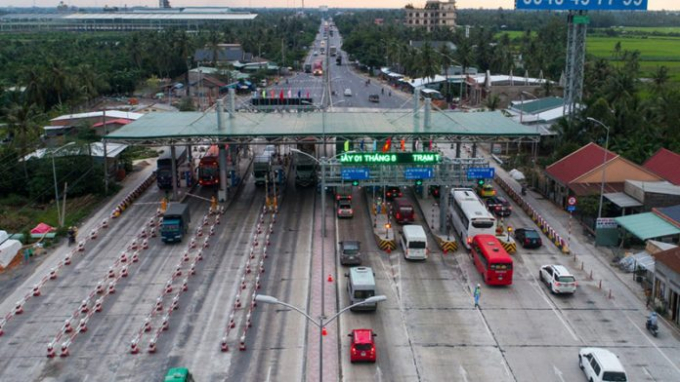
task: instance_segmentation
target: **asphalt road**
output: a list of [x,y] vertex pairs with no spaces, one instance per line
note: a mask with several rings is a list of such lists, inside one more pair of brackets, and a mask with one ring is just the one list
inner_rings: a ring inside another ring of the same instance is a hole
[[[314,328],[299,314],[280,306],[259,304],[245,333],[246,351],[238,351],[240,337],[247,325],[248,304],[253,293],[269,294],[308,311],[318,318],[319,282],[325,282],[326,291],[338,299],[326,297],[326,317],[348,305],[345,276],[333,250],[338,240],[361,240],[364,265],[374,268],[379,293],[388,296],[375,312],[345,312],[324,340],[325,380],[374,381],[585,381],[577,363],[578,348],[589,346],[607,347],[619,356],[632,381],[680,381],[680,348],[678,331],[662,324],[658,339],[644,330],[645,305],[604,261],[586,253],[576,237],[570,245],[600,278],[591,281],[573,260],[548,243],[538,250],[519,249],[514,256],[514,285],[507,287],[486,287],[465,250],[443,254],[429,237],[430,258],[423,262],[406,261],[399,247],[389,255],[376,247],[368,205],[371,195],[358,187],[353,190],[354,218],[337,221],[331,199],[327,206],[328,238],[321,241],[319,195],[314,188],[296,189],[290,174],[270,244],[259,291],[253,288],[256,272],[245,273],[254,236],[260,240],[254,255],[262,256],[265,233],[257,233],[266,193],[248,179],[223,216],[194,276],[189,277],[188,290],[180,295],[179,308],[171,314],[168,330],[160,332],[155,355],[146,351],[151,334],[143,333],[140,354],[130,354],[130,341],[138,332],[185,252],[195,256],[188,242],[167,246],[157,238],[149,239],[149,249],[140,252],[140,262],[130,266],[130,276],[119,279],[115,294],[107,295],[102,311],[91,316],[87,331],[75,337],[68,357],[46,358],[46,347],[60,332],[65,321],[80,305],[139,232],[154,216],[162,193],[152,186],[119,218],[66,267],[24,306],[25,311],[6,324],[0,342],[0,381],[69,381],[160,380],[169,367],[188,366],[198,381],[317,381]],[[0,314],[5,315],[70,249],[63,245],[36,265],[0,277]],[[574,296],[553,296],[538,279],[538,268],[545,264],[565,264],[575,275],[580,285]],[[377,334],[378,360],[376,364],[350,364],[348,332],[357,328],[372,328]],[[192,233],[201,225],[212,190],[197,190],[197,197],[187,199],[192,211]],[[355,86],[360,92],[364,80],[343,64],[332,77],[341,86]],[[514,227],[533,226],[531,219],[516,206],[507,223]],[[220,345],[233,312],[236,328],[228,333],[229,352],[220,352]],[[109,203],[93,216],[84,232],[97,224],[112,210]],[[478,283],[482,283],[481,309],[475,309],[470,291]],[[417,208],[417,224],[423,224],[430,214]],[[326,249],[326,267],[319,266],[321,245]],[[320,78],[300,75],[300,80],[316,81],[321,96]],[[599,279],[612,290],[613,298],[599,288]],[[243,307],[234,311],[236,296],[243,298]],[[335,276],[333,283],[324,280],[328,273]],[[411,190],[404,193],[415,203]],[[247,289],[242,289],[241,280],[247,280]],[[159,317],[154,318],[154,327],[158,329]],[[179,287],[184,275],[172,285]]]

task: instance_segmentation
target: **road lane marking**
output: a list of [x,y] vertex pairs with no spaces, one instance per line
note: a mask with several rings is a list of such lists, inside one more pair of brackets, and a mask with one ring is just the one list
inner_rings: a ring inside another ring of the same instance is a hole
[[562,382],[565,382],[563,376],[563,374],[560,369],[553,365],[553,370],[558,379]]

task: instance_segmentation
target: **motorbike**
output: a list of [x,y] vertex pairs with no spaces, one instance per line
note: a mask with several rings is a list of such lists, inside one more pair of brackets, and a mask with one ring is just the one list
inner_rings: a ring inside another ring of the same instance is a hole
[[651,313],[646,322],[646,329],[651,332],[653,336],[656,337],[658,336],[658,330],[657,313],[653,312],[654,313]]
[[77,232],[74,228],[70,228],[67,233],[68,239],[68,244],[71,245],[75,244],[76,240],[76,236]]
[[522,186],[521,189],[521,194],[522,196],[526,196],[527,192],[526,191],[526,187]]

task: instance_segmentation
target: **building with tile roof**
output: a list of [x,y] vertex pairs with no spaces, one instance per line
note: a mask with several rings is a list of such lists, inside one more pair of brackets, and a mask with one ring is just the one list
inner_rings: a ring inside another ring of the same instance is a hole
[[676,185],[680,185],[680,155],[664,148],[661,148],[643,164],[645,168],[664,178],[666,180]]
[[655,259],[655,267],[652,294],[655,307],[660,307],[667,312],[666,317],[677,325],[680,325],[680,246],[670,249],[652,254]]

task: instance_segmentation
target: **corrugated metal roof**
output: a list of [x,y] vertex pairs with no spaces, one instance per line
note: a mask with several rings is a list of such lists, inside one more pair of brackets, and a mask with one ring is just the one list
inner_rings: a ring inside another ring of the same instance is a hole
[[99,13],[78,13],[65,16],[63,19],[78,20],[253,20],[258,14],[242,13],[236,13],[230,14],[226,13],[216,14],[204,14],[190,13],[186,14],[180,13]]
[[107,140],[140,140],[188,137],[241,137],[264,136],[292,136],[323,135],[325,119],[325,133],[329,135],[356,136],[421,135],[507,136],[537,136],[536,129],[516,123],[499,112],[479,112],[471,113],[449,112],[433,112],[431,116],[431,128],[423,127],[424,116],[422,112],[418,121],[418,127],[414,130],[412,112],[359,112],[265,113],[237,113],[233,119],[224,114],[224,129],[218,130],[216,113],[187,112],[173,113],[150,113],[106,136]]
[[557,97],[548,97],[546,98],[534,99],[532,100],[516,101],[511,104],[513,108],[530,114],[539,113],[560,107],[560,110],[564,103],[563,98]]
[[667,222],[652,212],[625,216],[615,218],[616,222],[639,239],[644,240],[680,234],[680,229]]
[[653,210],[668,221],[673,222],[680,227],[680,205],[675,205],[677,206],[666,207],[655,209]]
[[[107,118],[120,118],[124,119],[135,120],[141,118],[144,114],[125,111],[117,110],[106,110],[105,113]],[[104,111],[93,111],[95,112],[79,113],[75,114],[63,115],[52,119],[49,121],[58,121],[65,120],[86,118],[103,117],[104,115]]]
[[[672,195],[680,195],[680,186],[673,185],[670,182],[664,181],[649,182],[633,180],[626,180],[626,182],[631,184],[635,187],[645,192]],[[649,169],[645,167],[649,171],[653,171]],[[663,175],[658,174],[659,177]]]
[[621,208],[636,207],[642,206],[642,203],[622,192],[617,192],[615,193],[610,193],[604,194],[605,199],[606,198],[616,205]]

